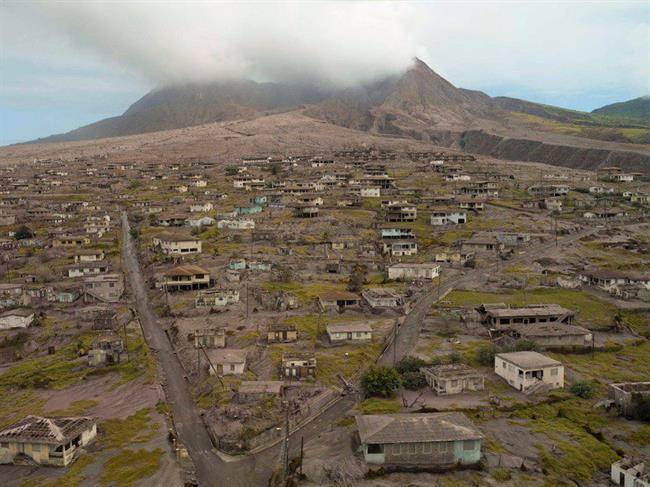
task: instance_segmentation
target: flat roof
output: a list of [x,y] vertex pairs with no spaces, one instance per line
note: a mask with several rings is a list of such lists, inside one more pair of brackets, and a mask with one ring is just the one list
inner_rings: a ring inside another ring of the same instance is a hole
[[498,353],[496,356],[522,369],[529,369],[542,367],[559,366],[563,364],[558,361],[534,351],[520,351],[521,352]]

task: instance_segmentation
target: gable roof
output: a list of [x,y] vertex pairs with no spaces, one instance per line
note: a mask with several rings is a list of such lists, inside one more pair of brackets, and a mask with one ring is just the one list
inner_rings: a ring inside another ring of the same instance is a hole
[[450,413],[427,413],[376,415],[359,415],[355,417],[361,442],[370,444],[441,442],[461,440],[475,440],[484,438],[479,430],[461,413],[452,412]]
[[43,417],[30,415],[15,423],[0,432],[0,441],[7,442],[61,444],[66,443],[73,439],[83,431],[92,427],[95,423],[95,419],[90,417],[47,418]]

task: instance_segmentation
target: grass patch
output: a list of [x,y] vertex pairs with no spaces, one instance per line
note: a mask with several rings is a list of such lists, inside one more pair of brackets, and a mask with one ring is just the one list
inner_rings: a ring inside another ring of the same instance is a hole
[[390,414],[399,412],[400,408],[400,404],[397,398],[386,398],[388,399],[371,397],[359,404],[358,409],[364,414]]
[[641,446],[650,445],[650,424],[645,424],[638,427],[634,432],[629,435],[628,440],[631,443]]
[[77,416],[81,416],[85,414],[88,410],[98,405],[98,401],[94,400],[78,400],[71,403],[69,407],[64,409],[52,411],[47,413],[50,416],[58,417]]
[[134,414],[123,419],[117,418],[112,418],[105,421],[101,425],[105,433],[101,441],[109,447],[122,448],[135,443],[144,443],[152,439],[160,427],[158,423],[152,423],[149,408],[144,408],[137,411]]
[[565,365],[585,378],[593,379],[596,383],[603,384],[609,382],[650,381],[650,372],[647,365],[647,359],[650,355],[650,342],[645,341],[637,345],[629,345],[617,351],[598,351],[593,354],[549,354]]
[[45,401],[35,394],[33,390],[29,389],[17,389],[5,387],[0,387],[0,396],[2,399],[0,402],[0,429],[4,428],[30,414],[37,415],[41,415]]
[[347,284],[343,283],[320,282],[304,284],[295,282],[284,283],[271,281],[262,284],[262,288],[270,292],[278,291],[291,292],[302,302],[306,304],[311,303],[321,294],[328,292],[341,291],[345,290]]
[[95,460],[95,456],[86,454],[79,457],[72,465],[68,467],[64,474],[54,479],[45,479],[41,477],[24,482],[21,487],[78,487],[85,479],[82,473],[86,467],[90,465]]
[[136,451],[128,449],[122,451],[110,458],[104,463],[103,470],[100,480],[105,485],[114,485],[118,487],[130,487],[136,484],[140,480],[151,476],[158,470],[163,453],[162,449],[158,448],[151,451],[143,449]]

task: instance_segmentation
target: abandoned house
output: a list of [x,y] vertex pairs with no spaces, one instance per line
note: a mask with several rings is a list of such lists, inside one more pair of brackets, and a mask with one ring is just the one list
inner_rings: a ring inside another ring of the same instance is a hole
[[484,377],[481,373],[465,364],[442,364],[442,365],[423,367],[420,370],[424,375],[429,386],[437,395],[444,395],[457,394],[470,391],[479,391],[484,389]]
[[73,266],[68,267],[67,272],[67,276],[71,278],[81,277],[102,274],[107,272],[109,268],[107,261],[96,261],[94,262],[86,262],[74,264]]
[[385,217],[386,221],[391,222],[412,222],[416,221],[417,217],[417,207],[409,204],[391,204],[385,208]]
[[91,241],[89,237],[83,236],[63,235],[52,238],[52,247],[82,247],[86,245],[90,245]]
[[467,216],[466,212],[462,211],[451,211],[453,210],[445,211],[439,210],[431,212],[430,220],[430,224],[436,226],[454,224],[454,225],[467,223]]
[[398,263],[388,267],[388,278],[391,280],[418,280],[420,279],[431,280],[439,276],[440,265],[436,264],[422,263]]
[[91,249],[79,249],[74,252],[73,257],[75,263],[80,263],[101,261],[105,259],[105,254],[103,250]]
[[238,303],[240,298],[239,290],[235,289],[214,289],[210,290],[203,290],[198,292],[195,301],[195,307],[221,307],[233,304]]
[[215,349],[211,349],[206,351],[210,360],[210,365],[209,369],[211,375],[239,375],[244,373],[246,366],[246,358],[247,352],[243,349],[234,349],[219,348]]
[[577,349],[593,346],[593,334],[590,330],[574,325],[569,325],[562,323],[553,322],[551,323],[519,324],[512,324],[506,332],[515,339],[521,338],[531,340],[544,349],[560,349],[564,348]]
[[79,454],[79,450],[93,441],[97,434],[97,427],[95,419],[87,417],[48,418],[30,415],[0,431],[0,462],[5,463],[12,463],[24,455],[40,465],[61,466],[66,466],[73,462]]
[[314,378],[316,375],[316,358],[314,353],[308,352],[286,352],[282,355],[280,367],[280,375],[285,378],[291,380],[297,380],[310,378]]
[[157,225],[167,227],[181,227],[185,225],[186,216],[182,214],[163,213],[159,213],[156,217]]
[[294,324],[278,323],[272,323],[268,325],[267,334],[267,343],[285,343],[298,341],[298,332],[296,327]]
[[504,378],[513,388],[527,393],[540,391],[544,389],[564,388],[564,367],[560,362],[533,351],[522,351],[520,352],[500,353],[495,356],[494,372]]
[[226,334],[224,328],[203,328],[192,331],[189,336],[193,343],[194,348],[225,348],[226,344]]
[[342,312],[346,309],[354,307],[356,308],[360,306],[361,299],[358,295],[347,291],[332,291],[330,292],[323,293],[318,296],[318,304],[321,310],[326,311],[335,311]]
[[341,343],[348,342],[350,343],[365,342],[372,340],[372,328],[368,323],[364,322],[352,323],[328,324],[326,328],[330,343]]
[[163,274],[161,280],[158,282],[159,286],[168,291],[187,290],[194,290],[209,287],[210,283],[210,275],[208,271],[196,265],[181,265],[173,268]]
[[382,241],[383,249],[383,253],[398,257],[405,256],[409,256],[416,255],[418,251],[418,247],[416,241],[411,239],[405,240],[390,239]]
[[96,276],[88,277],[83,280],[83,288],[84,302],[115,302],[119,301],[124,291],[124,282],[122,274],[104,274]]
[[294,203],[293,206],[293,216],[299,218],[314,218],[319,216],[319,206],[314,205],[307,203]]
[[0,330],[14,329],[19,328],[27,328],[34,322],[35,314],[33,310],[25,308],[18,308],[3,312],[0,315]]
[[608,397],[618,409],[620,414],[626,416],[634,416],[635,410],[635,398],[650,398],[650,382],[627,382],[625,383],[613,383],[608,385]]
[[237,392],[239,400],[258,399],[263,396],[268,395],[283,397],[284,388],[284,381],[242,381],[239,386],[238,393]]
[[394,288],[370,288],[362,290],[362,296],[371,308],[397,308],[404,305],[405,301],[405,297],[403,293],[398,293]]
[[495,303],[493,304],[483,304],[477,308],[483,324],[494,329],[508,329],[511,325],[520,324],[559,323],[571,325],[575,313],[556,304],[535,304],[523,307],[509,307],[502,303]]
[[122,339],[116,332],[109,330],[105,330],[94,340],[92,348],[88,352],[88,365],[95,367],[107,364],[116,364],[120,362],[120,356],[124,349],[124,344]]
[[613,484],[622,486],[623,487],[650,487],[650,472],[647,471],[645,467],[645,463],[638,459],[624,458],[611,464],[611,473],[610,477]]
[[200,240],[198,239],[170,233],[162,233],[153,237],[153,246],[165,255],[180,255],[202,253],[202,245]]
[[459,465],[470,465],[478,463],[481,457],[481,443],[484,436],[467,418],[464,414],[456,412],[447,413],[426,413],[371,415],[359,415],[355,416],[362,451],[366,463],[391,467],[450,468]]

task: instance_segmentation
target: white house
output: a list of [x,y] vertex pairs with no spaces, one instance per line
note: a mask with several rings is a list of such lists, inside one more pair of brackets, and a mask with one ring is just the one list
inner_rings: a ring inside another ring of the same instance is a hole
[[467,223],[467,216],[466,212],[462,211],[435,211],[431,213],[430,221],[431,225],[437,226],[441,225],[452,224],[462,224]]
[[404,279],[408,280],[423,279],[431,280],[435,278],[439,275],[440,265],[436,264],[420,263],[422,264],[414,263],[399,263],[390,266],[388,269],[388,279],[393,280]]
[[327,325],[326,329],[331,343],[335,343],[352,342],[352,343],[370,341],[372,338],[372,328],[368,323],[362,322],[360,323],[349,323],[333,324]]
[[28,416],[0,431],[0,463],[12,463],[17,455],[22,454],[28,456],[37,464],[63,467],[68,465],[76,459],[81,449],[96,439],[97,431],[96,420],[88,417],[47,418],[36,416]]
[[227,349],[212,349],[206,351],[210,359],[211,363],[216,369],[211,366],[209,369],[211,375],[239,375],[244,373],[246,365],[246,350],[240,349]]
[[180,255],[202,253],[202,244],[200,240],[194,238],[169,234],[160,234],[153,237],[152,241],[154,246],[159,248],[162,253],[168,255]]
[[650,487],[650,472],[647,471],[643,462],[629,458],[625,458],[611,464],[611,480],[615,485],[619,485],[623,487]]
[[238,220],[221,220],[217,221],[217,228],[224,228],[234,230],[238,230],[253,229],[255,228],[255,224],[254,220],[250,219],[242,219]]
[[35,316],[34,312],[32,310],[21,308],[5,311],[4,313],[0,314],[0,330],[4,330],[18,328],[27,328],[33,323]]
[[560,362],[534,351],[522,351],[520,352],[500,353],[495,356],[495,373],[505,379],[511,386],[520,391],[526,391],[538,389],[540,384],[545,384],[549,389],[564,388],[564,367]]

